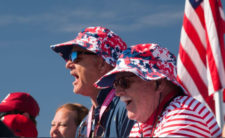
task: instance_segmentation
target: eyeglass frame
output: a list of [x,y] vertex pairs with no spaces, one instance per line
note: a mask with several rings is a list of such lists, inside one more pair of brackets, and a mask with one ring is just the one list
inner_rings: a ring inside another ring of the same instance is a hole
[[136,77],[136,75],[134,74],[130,74],[132,75],[123,76],[118,79],[115,79],[113,83],[113,88],[117,89],[115,88],[119,87],[125,90],[126,89],[130,88],[130,85],[134,82],[127,78]]
[[76,59],[78,59],[78,56],[83,54],[88,55],[97,55],[95,53],[86,51],[71,51],[71,52],[68,57],[68,60],[71,60],[72,62],[76,62]]

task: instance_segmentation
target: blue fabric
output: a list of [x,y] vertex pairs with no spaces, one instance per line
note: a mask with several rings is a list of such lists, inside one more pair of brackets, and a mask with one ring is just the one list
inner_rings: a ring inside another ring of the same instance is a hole
[[[113,99],[106,110],[100,122],[102,127],[99,128],[97,134],[97,136],[106,137],[128,137],[131,130],[135,122],[131,120],[129,120],[127,116],[127,112],[125,107],[125,103],[123,103],[117,96],[113,98]],[[113,88],[109,88],[101,91],[98,96],[97,101],[100,106],[99,106],[94,110],[95,116],[94,114],[95,118],[98,116],[99,116],[99,109],[107,95],[111,90]],[[77,137],[86,137],[87,125],[86,121],[87,117],[82,121],[82,122],[78,128],[77,131]],[[91,124],[94,125],[95,125],[97,121],[93,121],[96,122]],[[93,125],[92,128],[95,128]]]

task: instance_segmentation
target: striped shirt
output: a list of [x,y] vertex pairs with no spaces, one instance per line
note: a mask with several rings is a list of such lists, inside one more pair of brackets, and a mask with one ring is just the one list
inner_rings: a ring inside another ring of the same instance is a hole
[[[214,116],[207,108],[207,107],[195,99],[189,96],[176,96],[178,97],[174,98],[162,112],[160,116],[159,114],[158,120],[155,120],[156,117],[153,114],[146,123],[139,123],[137,122],[133,127],[130,133],[129,137],[152,137],[150,136],[157,137],[177,137],[175,136],[182,137],[180,136],[189,137],[220,137],[221,135],[221,130],[216,121]],[[154,128],[153,128],[154,120],[156,123],[154,124],[156,124]],[[153,130],[153,135],[152,133],[151,135],[152,131]],[[164,105],[166,104],[162,104],[160,105]],[[159,107],[162,108],[164,107]]]

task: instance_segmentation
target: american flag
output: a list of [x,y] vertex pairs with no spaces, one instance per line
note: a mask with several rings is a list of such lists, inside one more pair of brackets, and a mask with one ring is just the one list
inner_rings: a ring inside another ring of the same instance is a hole
[[203,102],[215,113],[215,105],[213,96],[216,91],[222,90],[225,86],[225,53],[224,40],[225,26],[224,15],[221,2],[220,0],[186,0],[184,13],[183,24],[181,31],[180,46],[179,50],[177,66],[178,70],[178,80],[185,89],[194,97],[200,101]]

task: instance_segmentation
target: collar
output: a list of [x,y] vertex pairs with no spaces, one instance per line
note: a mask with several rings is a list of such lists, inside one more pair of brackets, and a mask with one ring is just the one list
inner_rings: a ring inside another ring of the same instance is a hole
[[161,114],[162,110],[163,110],[167,107],[165,106],[169,106],[167,104],[173,97],[177,96],[176,91],[173,91],[171,92],[166,96],[165,97],[161,103],[160,103],[159,107],[157,107],[149,118],[144,124],[153,125],[155,119],[158,119],[158,115]]
[[111,91],[112,87],[106,89],[102,89],[99,93],[97,97],[97,101],[98,105],[97,108],[102,106],[103,103],[110,91]]

